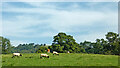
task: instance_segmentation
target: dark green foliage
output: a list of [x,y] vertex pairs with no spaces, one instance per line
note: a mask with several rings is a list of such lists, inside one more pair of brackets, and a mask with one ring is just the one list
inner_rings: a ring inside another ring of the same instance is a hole
[[12,47],[11,53],[17,52],[24,53],[34,53],[42,46],[38,44],[35,45],[34,43],[30,43],[28,44],[20,44],[16,47]]
[[5,54],[10,53],[11,48],[11,44],[9,39],[5,38],[0,36],[0,48],[2,48],[2,54]]
[[20,44],[16,47],[13,46],[11,52],[12,53],[16,52],[25,53],[39,53],[44,52],[44,50],[43,50],[45,46],[45,51],[46,50],[47,50],[46,47],[47,48],[46,44],[42,44],[40,45],[38,44],[31,43],[27,44]]
[[117,56],[120,52],[118,51],[120,46],[120,39],[119,34],[113,33],[114,32],[109,32],[106,36],[106,38],[108,41],[109,42],[107,46],[109,49],[106,51],[109,52],[112,54],[116,54]]
[[86,41],[82,43],[81,41],[80,45],[81,45],[84,50],[85,48],[85,53],[89,53],[98,54],[102,54],[111,55],[109,54],[116,55],[120,55],[120,50],[119,52],[120,48],[120,38],[118,34],[111,32],[109,32],[105,35],[107,40],[101,39],[96,39],[96,42],[94,43]]
[[20,44],[16,47],[12,46],[11,47],[10,40],[6,38],[4,38],[0,36],[0,47],[2,50],[2,52],[3,54],[16,52],[25,53],[46,53],[48,48],[49,48],[51,52],[54,51],[56,51],[60,53],[67,53],[69,51],[71,53],[86,53],[99,54],[114,55],[120,55],[120,39],[119,34],[111,32],[109,32],[105,35],[106,37],[106,39],[96,39],[96,42],[85,41],[80,43],[81,44],[76,43],[75,38],[74,40],[73,36],[69,35],[66,34],[61,32],[62,33],[57,33],[59,34],[53,37],[53,42],[51,46],[47,46],[46,44],[40,44],[42,45],[32,43],[26,44]]
[[54,36],[54,40],[53,41],[52,46],[48,47],[53,51],[56,51],[61,53],[65,52],[64,53],[68,51],[72,52],[73,53],[79,53],[80,52],[80,48],[78,43],[76,43],[74,38],[72,37],[74,36],[69,35],[65,35],[67,34],[60,32],[62,33],[57,34],[59,35]]
[[48,47],[44,46],[42,46],[35,52],[38,53],[47,53],[47,51]]

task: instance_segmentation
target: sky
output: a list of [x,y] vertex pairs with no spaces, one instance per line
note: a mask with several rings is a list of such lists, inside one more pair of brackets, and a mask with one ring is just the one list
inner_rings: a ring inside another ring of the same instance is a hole
[[0,29],[1,32],[0,33],[2,36],[7,38],[10,39],[11,43],[13,46],[17,46],[18,44],[29,43],[44,44],[44,43],[49,45],[52,44],[53,38],[53,36],[57,35],[59,32],[63,32],[67,34],[68,35],[72,35],[78,44],[79,43],[85,41],[90,41],[94,42],[98,37],[99,39],[104,38],[105,40],[105,34],[107,34],[107,32],[113,32],[118,33],[118,3],[116,2],[3,2],[2,5],[2,29]]

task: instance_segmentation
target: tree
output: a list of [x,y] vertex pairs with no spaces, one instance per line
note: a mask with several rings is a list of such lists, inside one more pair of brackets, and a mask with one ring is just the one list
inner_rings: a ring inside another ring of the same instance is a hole
[[109,32],[105,35],[106,37],[106,38],[108,41],[107,50],[106,48],[107,52],[108,52],[112,54],[117,54],[118,56],[119,52],[118,50],[119,50],[120,43],[118,42],[120,42],[119,37],[120,39],[119,34],[111,32]]
[[10,40],[1,36],[0,37],[0,46],[2,46],[2,53],[5,54],[10,53],[11,45]]
[[120,56],[120,36],[117,40],[117,45],[118,47],[116,51],[117,51],[116,54]]
[[82,42],[84,43],[81,42],[80,44],[82,49],[82,52],[91,53],[93,52],[91,52],[92,50],[91,42],[87,41]]
[[103,39],[96,39],[96,43],[93,44],[94,53],[97,54],[103,54],[104,50],[103,51],[103,46],[105,42],[105,40]]
[[47,53],[47,49],[49,49],[45,46],[41,46],[36,52],[37,53]]
[[20,44],[16,47],[11,46],[13,47],[12,48],[11,53],[15,52],[26,53],[35,53],[41,46],[42,45],[31,43],[26,44],[28,43],[24,44]]
[[54,50],[60,52],[64,52],[68,51],[75,52],[80,52],[79,44],[75,42],[75,38],[74,40],[73,36],[69,35],[64,34],[66,33],[59,32],[61,33],[58,33],[58,35],[54,36],[53,40],[54,38],[52,45],[53,46],[48,47],[53,51]]
[[111,42],[117,41],[116,40],[119,36],[120,35],[112,32],[108,32],[105,36],[106,36],[106,40],[107,38],[108,42],[112,43]]

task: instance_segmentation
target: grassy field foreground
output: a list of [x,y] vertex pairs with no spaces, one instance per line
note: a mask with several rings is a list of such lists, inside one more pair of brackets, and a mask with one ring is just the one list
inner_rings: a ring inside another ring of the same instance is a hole
[[67,54],[63,53],[59,53],[61,54],[59,56],[55,55],[51,54],[53,53],[47,54],[51,57],[50,58],[46,58],[40,59],[40,52],[39,54],[37,53],[32,53],[28,54],[23,54],[23,56],[21,57],[10,58],[12,57],[12,54],[10,54],[2,55],[2,66],[118,66],[118,56],[112,55],[106,55],[90,54],[82,54],[78,53],[80,54],[74,53]]

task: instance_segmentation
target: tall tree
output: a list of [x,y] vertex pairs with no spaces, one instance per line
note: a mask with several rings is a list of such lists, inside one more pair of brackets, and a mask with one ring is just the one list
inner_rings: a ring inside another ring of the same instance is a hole
[[1,36],[0,37],[0,46],[2,46],[2,52],[3,54],[10,53],[11,45],[10,40]]
[[[85,41],[80,43],[81,46],[82,46],[82,49],[84,49],[82,50],[82,53],[83,51],[87,53],[94,53],[94,51],[93,51],[93,43],[90,42],[90,41]],[[85,50],[85,51],[84,50]]]
[[47,51],[48,47],[44,46],[42,46],[35,52],[38,53],[47,53]]
[[106,35],[106,39],[107,39],[109,43],[108,42],[107,49],[108,47],[107,51],[112,54],[118,54],[118,49],[120,45],[120,43],[118,42],[120,42],[119,38],[119,34],[111,32],[108,32]]
[[65,33],[59,32],[61,33],[57,33],[59,34],[53,37],[55,38],[52,39],[54,39],[52,45],[52,46],[48,47],[52,49],[50,50],[54,50],[60,52],[64,52],[68,51],[73,52],[80,52],[80,48],[78,43],[76,43],[74,38],[72,38],[74,37],[70,35],[66,35]]

